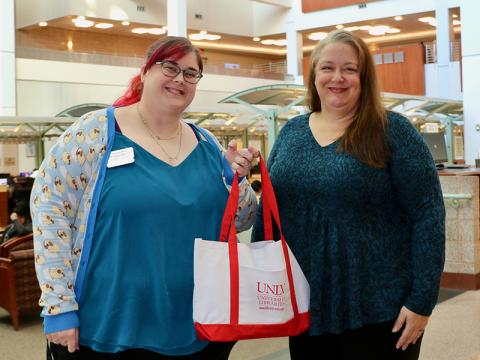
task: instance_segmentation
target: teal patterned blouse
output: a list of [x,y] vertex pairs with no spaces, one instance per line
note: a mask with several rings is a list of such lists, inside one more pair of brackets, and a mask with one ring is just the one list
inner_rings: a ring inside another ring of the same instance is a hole
[[[367,166],[348,153],[338,150],[338,141],[323,147],[316,142],[308,124],[309,114],[299,116],[289,121],[280,133],[268,161],[269,170],[276,194],[285,237],[311,285],[311,335],[326,333],[337,333],[396,318],[402,306],[422,315],[430,315],[436,303],[444,261],[445,232],[444,227],[445,212],[438,175],[430,153],[417,130],[402,116],[396,113],[388,113],[387,138],[393,155],[386,168],[378,169]],[[263,240],[263,218],[260,210],[252,235],[253,242]]]

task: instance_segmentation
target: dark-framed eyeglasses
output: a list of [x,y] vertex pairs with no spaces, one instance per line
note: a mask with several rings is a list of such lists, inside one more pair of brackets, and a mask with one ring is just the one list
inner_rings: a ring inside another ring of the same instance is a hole
[[198,83],[203,76],[202,73],[192,69],[186,69],[182,70],[178,65],[170,61],[158,61],[154,64],[160,65],[163,74],[168,77],[176,77],[180,73],[182,73],[184,79],[187,83],[194,84]]

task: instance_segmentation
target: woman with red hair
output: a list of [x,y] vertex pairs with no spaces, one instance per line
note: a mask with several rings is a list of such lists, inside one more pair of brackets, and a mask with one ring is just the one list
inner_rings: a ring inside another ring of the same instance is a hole
[[[198,51],[186,38],[166,37],[153,44],[143,65],[124,95],[112,107],[85,115],[62,135],[41,165],[32,196],[32,207],[37,274],[42,292],[40,303],[43,307],[44,326],[53,356],[57,359],[227,359],[234,343],[210,343],[196,339],[192,315],[193,275],[193,246],[195,237],[212,239],[219,238],[220,227],[233,175],[232,168],[242,177],[247,174],[258,151],[253,147],[237,150],[236,142],[231,142],[225,152],[211,133],[197,126],[183,122],[181,116],[194,97],[197,84],[202,77],[203,64]],[[240,231],[250,227],[256,211],[255,194],[244,178],[241,182],[237,226]]]

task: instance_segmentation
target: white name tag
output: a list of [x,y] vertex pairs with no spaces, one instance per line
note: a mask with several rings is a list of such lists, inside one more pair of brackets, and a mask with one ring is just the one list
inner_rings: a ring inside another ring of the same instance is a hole
[[111,151],[110,156],[107,163],[107,167],[110,168],[119,166],[129,164],[134,162],[134,151],[132,147],[128,147],[128,148],[121,149],[119,150]]

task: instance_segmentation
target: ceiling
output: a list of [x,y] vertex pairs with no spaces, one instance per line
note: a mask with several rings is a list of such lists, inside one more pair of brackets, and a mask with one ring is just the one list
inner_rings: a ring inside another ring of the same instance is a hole
[[[432,41],[435,37],[435,27],[417,20],[422,17],[434,17],[436,13],[432,12],[403,15],[401,21],[397,21],[392,17],[337,25],[345,27],[370,25],[371,26],[384,25],[399,29],[399,33],[380,36],[372,36],[366,31],[358,30],[354,32],[374,47],[389,46],[402,43],[426,41]],[[227,51],[237,51],[251,53],[277,55],[285,55],[286,46],[264,45],[258,41],[254,41],[251,37],[230,35],[231,34],[211,33],[223,36],[220,40],[212,41],[194,41],[195,45],[203,48]],[[150,24],[131,23],[127,26],[122,25],[120,21],[95,18],[86,18],[96,23],[105,22],[113,24],[113,28],[105,29],[99,29],[94,27],[84,28],[75,27],[72,21],[76,16],[71,15],[55,19],[49,21],[47,26],[75,31],[93,32],[120,36],[139,37],[153,40],[166,35],[135,34],[130,31],[134,28],[162,28],[165,24],[156,25]],[[327,32],[335,30],[336,26],[320,27],[303,32],[303,39],[304,51],[311,51],[317,42],[309,39],[308,35],[314,32]],[[261,40],[286,38],[284,33],[261,37]],[[451,10],[452,20],[460,20],[458,8]],[[31,25],[21,29],[28,30],[38,29],[39,25]],[[188,29],[188,34],[197,33],[203,29]]]

